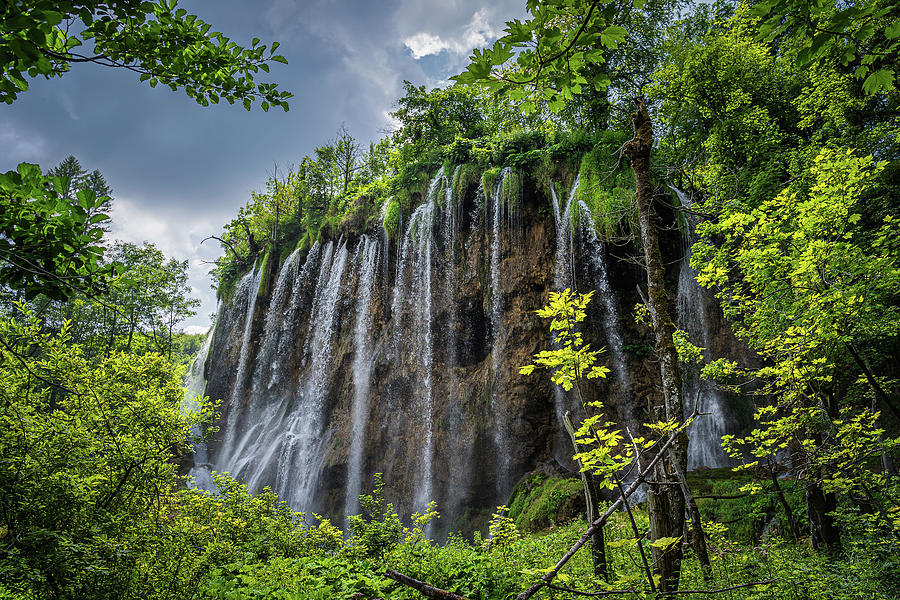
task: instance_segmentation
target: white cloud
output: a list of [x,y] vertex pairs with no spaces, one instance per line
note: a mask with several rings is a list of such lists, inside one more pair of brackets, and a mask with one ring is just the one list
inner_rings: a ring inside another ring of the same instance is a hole
[[499,30],[495,30],[490,24],[487,9],[481,8],[474,13],[468,23],[445,37],[427,32],[420,32],[404,39],[404,45],[410,49],[413,58],[417,60],[429,55],[437,55],[445,51],[458,55],[468,55],[474,48],[484,46],[494,39],[499,36]]
[[201,218],[171,207],[155,207],[149,202],[117,197],[111,211],[112,225],[111,238],[137,244],[150,241],[160,249],[166,257],[181,260],[188,260],[188,283],[192,289],[191,295],[201,301],[196,315],[185,322],[185,328],[208,328],[209,315],[216,310],[215,292],[210,287],[212,282],[208,273],[212,266],[208,261],[213,261],[220,251],[217,243],[211,241],[201,244],[203,239],[220,228],[214,222],[218,215],[208,214]]
[[209,326],[204,326],[192,325],[183,328],[182,332],[189,335],[206,334],[209,330]]
[[[36,134],[29,134],[21,131],[8,121],[4,120],[0,125],[0,147],[4,148],[4,152],[7,156],[16,157],[15,162],[34,162],[39,164],[47,160],[48,146],[44,138]],[[15,164],[4,164],[2,170],[13,169]]]

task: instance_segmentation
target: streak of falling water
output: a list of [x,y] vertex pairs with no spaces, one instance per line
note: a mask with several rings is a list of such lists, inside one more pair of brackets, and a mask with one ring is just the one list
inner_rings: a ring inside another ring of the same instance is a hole
[[358,282],[356,297],[356,320],[354,326],[354,341],[353,378],[354,392],[351,410],[351,442],[348,459],[348,471],[344,512],[345,516],[357,514],[359,506],[359,498],[362,488],[365,436],[369,413],[369,393],[374,356],[373,351],[373,330],[372,300],[377,283],[375,277],[379,260],[380,248],[379,239],[363,235],[354,254],[359,259]]
[[[576,196],[579,185],[579,177],[576,177],[564,207],[560,206],[554,185],[551,185],[551,198],[556,228],[556,249],[554,265],[554,285],[555,291],[561,291],[567,288],[575,289],[575,282],[573,272],[574,258],[571,216],[571,208]],[[554,445],[554,453],[558,461],[564,463],[571,462],[571,446],[568,441],[568,437],[561,431],[565,412],[574,408],[571,399],[561,387],[554,384],[553,386],[555,412],[559,426],[559,434]]]
[[557,292],[567,288],[575,290],[576,284],[573,271],[574,267],[574,255],[571,215],[571,209],[578,190],[580,177],[576,176],[565,205],[565,207],[560,206],[555,187],[551,184],[551,199],[554,212],[554,217],[556,228],[556,250],[554,266],[554,286]]
[[[434,293],[432,286],[433,254],[435,222],[438,212],[438,189],[446,180],[442,167],[431,182],[425,201],[410,215],[407,227],[398,244],[397,272],[391,300],[391,318],[393,325],[390,354],[398,365],[406,365],[413,374],[410,382],[415,422],[421,424],[413,438],[419,441],[417,463],[414,479],[416,483],[412,509],[421,512],[433,498],[434,487],[433,474],[434,446],[434,398],[433,379],[434,347],[432,330]],[[392,396],[389,401],[393,409],[400,408],[395,403],[402,400]]]
[[607,257],[606,246],[597,236],[591,224],[593,220],[592,214],[589,208],[583,201],[579,201],[579,207],[585,217],[581,221],[582,225],[582,233],[587,248],[594,273],[594,283],[599,294],[599,299],[604,308],[602,323],[615,374],[620,385],[620,391],[623,402],[628,402],[632,391],[630,379],[627,367],[623,341],[620,333],[618,315],[607,269]]
[[[696,418],[689,428],[688,469],[692,470],[702,466],[713,468],[732,464],[721,446],[721,438],[726,433],[724,407],[724,398],[714,383],[701,379],[696,364],[683,369],[683,388],[685,412],[693,410],[695,399],[699,397],[701,412],[709,413]],[[694,223],[689,213],[685,213],[686,223],[683,233],[683,255],[680,266],[676,302],[678,327],[687,332],[692,343],[707,349],[708,354],[712,339],[712,335],[707,308],[700,286],[696,281],[696,272],[690,265]],[[691,198],[679,189],[672,188],[685,208],[691,209]]]
[[251,396],[256,397],[273,387],[278,380],[279,362],[276,353],[284,330],[285,316],[290,307],[291,291],[294,285],[297,272],[297,260],[300,252],[298,248],[290,254],[280,269],[272,296],[266,315],[260,346],[255,362],[256,366],[251,383]]
[[434,351],[432,335],[433,310],[432,271],[433,230],[437,207],[437,187],[443,182],[444,174],[442,167],[431,183],[427,199],[411,216],[404,242],[404,254],[412,253],[410,296],[416,306],[413,323],[416,339],[416,349],[421,362],[422,389],[419,412],[422,416],[424,434],[419,469],[419,484],[415,495],[414,506],[417,511],[423,512],[433,497],[434,427],[433,423],[434,405],[433,374],[433,361]]
[[242,392],[244,391],[248,357],[252,342],[251,333],[259,287],[263,269],[256,270],[256,263],[253,268],[241,279],[234,297],[239,298],[246,295],[246,304],[245,321],[241,343],[238,366],[234,384],[228,405],[228,422],[222,448],[222,461],[227,465],[235,456],[227,444],[237,438],[238,415],[241,407]]
[[[320,266],[320,258],[323,252],[321,244],[317,241],[311,246],[304,263],[296,277],[292,287],[290,303],[285,313],[278,348],[278,356],[289,356],[297,339],[304,339],[307,332],[299,332],[295,329],[299,316],[300,311],[305,308],[304,303],[305,294],[310,286],[313,275]],[[279,382],[280,369],[273,367],[272,380],[269,384],[269,389]],[[330,245],[327,253],[330,262]]]
[[501,222],[504,209],[503,188],[504,183],[512,168],[506,167],[501,172],[495,185],[491,200],[491,216],[492,220],[490,266],[490,316],[493,374],[491,397],[491,409],[494,419],[493,435],[498,455],[496,484],[498,494],[502,497],[510,492],[510,463],[511,452],[509,427],[500,408],[500,395],[505,391],[500,389],[500,368],[504,364],[507,333],[503,327],[504,316],[502,292],[501,255],[502,251],[501,238]]

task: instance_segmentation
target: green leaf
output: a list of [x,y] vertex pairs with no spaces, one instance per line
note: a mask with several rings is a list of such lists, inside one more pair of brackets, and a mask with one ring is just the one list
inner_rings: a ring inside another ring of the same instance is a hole
[[619,43],[624,42],[627,34],[627,31],[623,28],[619,26],[608,26],[600,35],[602,44],[608,48],[612,49],[616,48]]
[[880,69],[870,74],[864,81],[862,86],[864,91],[869,94],[875,94],[881,92],[888,92],[894,87],[894,72],[890,69]]

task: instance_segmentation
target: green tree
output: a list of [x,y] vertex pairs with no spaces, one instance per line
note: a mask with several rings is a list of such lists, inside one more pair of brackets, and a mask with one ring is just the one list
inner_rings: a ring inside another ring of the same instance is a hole
[[[79,190],[86,189],[92,191],[97,198],[103,198],[104,202],[99,206],[91,208],[88,212],[88,221],[95,215],[108,213],[112,207],[112,191],[105,178],[99,170],[95,170],[89,173],[83,168],[76,157],[69,155],[58,165],[48,172],[48,176],[67,178],[68,185],[62,196],[71,201],[77,201],[76,195]],[[109,232],[109,226],[105,224],[100,227],[105,233]]]
[[[561,292],[550,292],[548,305],[536,311],[539,317],[551,319],[550,329],[557,349],[542,351],[534,355],[534,363],[520,367],[519,374],[530,375],[536,367],[551,370],[551,381],[568,391],[575,389],[584,410],[589,410],[581,388],[581,379],[605,378],[609,371],[607,367],[594,365],[602,350],[591,350],[589,344],[584,343],[582,335],[575,327],[586,318],[586,307],[594,293],[577,294],[567,289]],[[594,443],[607,432],[593,429],[593,425],[600,419],[599,415],[588,418],[577,434],[567,412],[564,418],[564,425],[572,439],[576,459],[581,468],[586,507],[586,522],[593,523],[600,515],[600,502],[599,491],[626,463],[604,460],[611,457],[610,451],[620,439],[616,434],[604,439],[605,443],[600,446],[600,451],[607,451],[604,458],[598,457],[599,452],[582,453],[579,444],[585,444],[585,436],[591,437],[589,443]],[[594,575],[608,582],[609,578],[604,537],[602,528],[598,528],[591,540]]]
[[815,542],[836,550],[840,545],[839,531],[831,519],[839,493],[872,489],[874,473],[863,466],[868,458],[890,450],[892,444],[879,439],[876,413],[871,412],[866,397],[871,394],[882,408],[900,420],[900,413],[888,384],[896,387],[897,381],[886,378],[890,371],[880,351],[885,341],[900,336],[900,312],[897,308],[900,285],[900,243],[895,216],[886,216],[875,231],[861,229],[860,199],[884,165],[873,166],[872,156],[858,157],[846,150],[822,150],[799,182],[757,207],[733,208],[718,221],[705,223],[698,229],[707,239],[695,245],[694,263],[699,271],[698,282],[716,289],[727,317],[735,324],[735,332],[769,363],[752,374],[765,382],[775,404],[758,411],[758,427],[740,443],[732,441],[734,451],[747,446],[758,459],[774,457],[776,452],[790,449],[807,488],[808,511]]
[[836,1],[811,3],[799,0],[761,0],[752,6],[751,14],[764,19],[758,30],[759,39],[771,41],[786,38],[798,46],[796,62],[802,69],[828,56],[835,58],[861,81],[863,89],[868,93],[888,92],[896,88],[897,76],[897,58],[900,53],[900,7],[894,2],[882,0],[868,0],[849,3],[840,3]]
[[[181,88],[190,97],[204,106],[221,100],[242,102],[247,109],[257,99],[264,110],[274,106],[287,110],[290,93],[278,90],[276,84],[256,82],[253,76],[261,71],[269,72],[269,61],[287,63],[284,58],[276,54],[277,42],[268,47],[255,38],[249,49],[239,46],[198,18],[177,7],[177,0],[160,0],[156,3],[121,0],[105,2],[95,0],[58,2],[13,0],[4,3],[0,18],[0,100],[10,104],[29,86],[25,76],[59,77],[68,72],[73,64],[90,63],[133,71],[152,86],[163,84],[175,90]],[[82,49],[86,43],[93,44],[93,50],[88,52]]]
[[[0,408],[0,580],[4,588],[20,597],[63,598],[128,598],[147,546],[158,544],[158,525],[166,512],[166,497],[174,491],[176,467],[172,459],[173,450],[186,451],[190,428],[196,417],[183,417],[180,408],[184,392],[170,365],[158,355],[116,355],[93,365],[70,339],[67,326],[57,334],[41,333],[38,323],[27,314],[18,320],[0,320],[0,377],[5,396]],[[204,402],[203,418],[208,418],[210,406]]]
[[167,260],[161,251],[151,242],[139,245],[118,241],[112,249],[112,260],[121,266],[121,273],[111,280],[109,293],[102,299],[111,309],[111,318],[108,327],[107,355],[124,343],[124,352],[132,352],[135,336],[141,335],[150,340],[154,349],[171,357],[172,339],[176,326],[186,318],[196,314],[194,310],[199,304],[199,300],[190,298],[187,282],[187,261]]

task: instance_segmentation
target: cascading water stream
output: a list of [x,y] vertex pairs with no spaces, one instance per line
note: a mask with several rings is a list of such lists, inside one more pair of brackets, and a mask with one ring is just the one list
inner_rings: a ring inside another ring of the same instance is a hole
[[297,263],[300,252],[298,248],[290,254],[279,271],[275,288],[267,312],[253,376],[251,383],[251,394],[255,397],[269,390],[279,381],[279,361],[275,360],[280,343],[285,331],[284,327],[286,314],[290,307],[291,292],[294,287],[294,280],[297,274]]
[[356,318],[354,326],[353,399],[351,410],[351,441],[348,459],[348,472],[346,488],[344,516],[358,514],[359,498],[362,488],[366,425],[368,421],[369,411],[369,390],[374,357],[373,353],[372,304],[377,283],[376,278],[380,252],[379,240],[363,235],[354,254],[359,259],[358,284],[356,296]]
[[551,185],[551,198],[556,228],[556,249],[554,267],[554,283],[555,291],[561,291],[567,288],[573,289],[577,286],[574,277],[574,255],[572,219],[571,210],[578,191],[580,179],[577,175],[570,191],[564,207],[560,206],[554,185]]
[[[236,416],[240,413],[242,392],[245,388],[245,381],[248,359],[252,342],[251,337],[251,331],[254,317],[259,286],[263,274],[262,269],[256,270],[256,263],[253,267],[241,280],[235,293],[236,299],[246,295],[246,306],[245,321],[236,376],[228,406],[229,417],[225,440],[235,440],[239,420]],[[224,460],[226,464],[232,459],[234,453],[228,452],[228,447],[223,444]]]
[[504,392],[500,387],[499,372],[504,363],[507,333],[503,328],[504,318],[502,291],[503,282],[501,270],[502,236],[505,232],[501,227],[503,213],[506,208],[504,200],[504,184],[512,169],[507,167],[501,171],[493,190],[490,207],[490,212],[492,221],[490,261],[490,317],[492,365],[494,378],[491,391],[491,411],[494,418],[493,435],[498,454],[496,483],[498,493],[502,496],[510,491],[509,473],[510,461],[510,440],[509,429],[500,406],[500,395]]
[[311,334],[307,337],[305,374],[298,389],[295,405],[287,416],[278,455],[275,488],[281,497],[293,506],[312,507],[314,489],[318,481],[323,451],[327,441],[325,426],[325,404],[332,357],[334,352],[335,322],[341,285],[347,263],[348,253],[345,240],[341,240],[332,255],[327,277],[321,276],[326,272],[324,260],[314,298],[311,321]]
[[[575,200],[579,185],[579,178],[577,175],[570,191],[564,207],[560,205],[555,186],[551,184],[551,200],[556,228],[556,246],[554,266],[554,291],[561,291],[567,288],[574,289],[575,285],[573,272],[574,264],[574,254],[571,217],[571,208]],[[562,426],[565,412],[574,408],[568,395],[559,385],[553,385],[554,406],[557,422]],[[558,461],[564,463],[570,461],[571,453],[571,446],[566,435],[560,432],[554,445],[554,452]]]
[[[685,411],[690,412],[699,397],[701,412],[708,413],[696,418],[689,428],[688,469],[695,469],[701,466],[713,468],[732,464],[721,445],[721,438],[726,432],[726,420],[724,412],[724,398],[714,383],[701,379],[696,364],[683,369],[683,390]],[[682,234],[683,254],[680,265],[676,302],[677,312],[677,326],[687,332],[692,343],[707,349],[708,354],[713,339],[707,306],[700,287],[696,280],[697,272],[690,266],[691,250],[693,243],[694,220],[689,212],[684,212],[685,224]],[[684,208],[691,210],[691,198],[679,189],[672,188]]]
[[432,331],[434,302],[432,285],[434,226],[438,210],[438,188],[447,182],[442,167],[430,184],[426,199],[411,215],[399,249],[398,271],[392,299],[392,317],[395,321],[393,340],[393,352],[398,363],[411,358],[417,376],[412,389],[416,419],[421,424],[418,436],[420,443],[413,508],[421,513],[433,498],[434,481],[433,474],[434,446],[434,396],[433,379],[434,343]]

